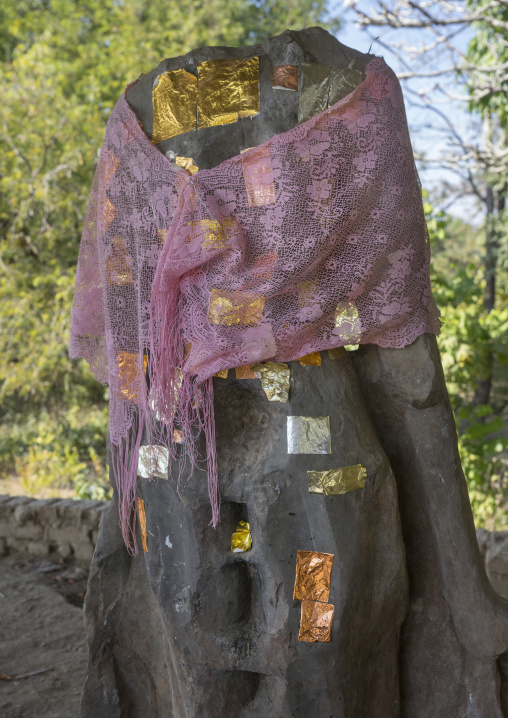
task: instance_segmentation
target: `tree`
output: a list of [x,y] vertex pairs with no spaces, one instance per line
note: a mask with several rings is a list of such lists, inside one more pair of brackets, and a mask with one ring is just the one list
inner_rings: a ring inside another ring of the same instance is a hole
[[[458,181],[443,188],[442,204],[446,210],[458,199],[468,196],[481,206],[484,220],[478,239],[483,241],[481,265],[477,261],[478,246],[469,246],[473,254],[465,261],[457,262],[457,243],[452,236],[437,238],[453,226],[446,213],[436,214],[429,208],[429,220],[434,228],[434,245],[441,255],[434,257],[433,288],[445,320],[440,341],[447,379],[461,434],[462,456],[478,523],[492,527],[496,513],[498,525],[505,522],[506,429],[503,415],[508,405],[506,394],[508,357],[506,300],[508,229],[505,207],[508,173],[508,138],[506,131],[508,72],[508,13],[505,1],[452,3],[396,0],[389,3],[380,2],[369,13],[363,10],[361,4],[353,4],[359,22],[374,39],[379,27],[390,34],[377,39],[381,46],[396,56],[401,69],[399,76],[405,88],[407,102],[427,117],[419,126],[439,138],[440,151],[419,154],[418,161],[423,168],[441,167],[454,174]],[[470,125],[462,129],[457,126],[452,107],[468,108],[471,118]],[[420,29],[418,41],[410,33]],[[443,264],[443,255],[448,255],[448,267]]]
[[[0,411],[3,427],[0,434],[0,460],[4,474],[18,473],[28,489],[40,489],[45,483],[68,483],[71,477],[83,495],[103,496],[106,487],[105,448],[107,429],[107,392],[94,380],[85,364],[68,360],[67,350],[76,261],[86,204],[108,114],[127,83],[156,65],[163,57],[177,55],[204,44],[252,44],[283,29],[328,22],[325,0],[268,1],[222,0],[171,2],[164,0],[25,0],[3,3],[0,9],[0,146],[0,279],[1,325]],[[331,18],[328,26],[337,27],[337,21]]]

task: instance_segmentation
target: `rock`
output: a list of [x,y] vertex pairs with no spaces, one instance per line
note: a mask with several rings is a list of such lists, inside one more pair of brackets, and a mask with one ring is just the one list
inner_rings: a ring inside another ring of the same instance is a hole
[[[407,603],[406,575],[394,479],[364,407],[351,357],[331,361],[324,352],[322,367],[302,367],[297,361],[291,364],[290,405],[268,401],[258,380],[218,379],[214,381],[217,443],[222,499],[221,522],[216,530],[209,526],[210,510],[206,481],[199,470],[181,483],[179,496],[173,481],[140,481],[138,491],[146,510],[148,552],[129,557],[123,544],[115,502],[103,516],[84,610],[91,653],[81,709],[83,717],[120,715],[119,707],[152,716],[167,716],[166,705],[172,705],[173,716],[306,717],[340,715],[340,705],[350,706],[348,715],[392,718],[398,699],[398,638]],[[292,600],[298,549],[328,552],[335,556],[329,601],[336,607],[331,643],[299,643],[300,602]],[[330,415],[332,455],[288,455],[285,439],[287,414],[313,416]],[[366,488],[330,498],[308,492],[307,470],[360,463],[367,467]],[[241,519],[250,521],[253,543],[251,551],[238,554],[231,552],[231,536]]]
[[[210,528],[210,510],[205,472],[196,470],[177,488],[172,480],[138,480],[138,493],[146,509],[148,551],[129,557],[118,529],[117,494],[102,518],[86,597],[85,616],[89,646],[89,666],[81,704],[81,718],[145,715],[155,718],[290,718],[447,718],[454,717],[503,718],[498,680],[508,662],[496,661],[508,644],[508,619],[485,576],[458,454],[455,430],[435,338],[425,335],[401,351],[367,345],[334,361],[324,352],[321,367],[291,363],[290,404],[268,401],[258,380],[214,379],[217,450],[222,501],[220,526]],[[153,125],[151,94],[154,78],[163,70],[193,68],[204,60],[260,54],[261,97],[268,97],[273,65],[316,62],[363,69],[371,58],[346,47],[318,27],[299,32],[288,31],[256,48],[201,48],[183,57],[166,60],[131,87],[126,96],[149,136]],[[258,117],[175,137],[158,147],[192,159],[201,168],[208,168],[297,124],[297,93],[278,93],[275,101],[264,102]],[[329,602],[336,608],[331,643],[298,642],[300,603],[292,600],[298,549],[334,554]],[[331,454],[287,454],[287,416],[330,417]],[[309,493],[307,473],[359,463],[367,468],[366,487],[337,497]],[[249,521],[253,543],[250,552],[231,553],[230,540],[240,521]]]
[[410,603],[422,609],[409,611],[402,631],[401,654],[401,679],[403,690],[402,717],[415,718],[439,718],[447,716],[472,715],[499,718],[503,716],[497,687],[498,675],[497,659],[508,645],[508,616],[504,605],[493,592],[486,577],[476,535],[466,484],[460,464],[455,428],[435,336],[423,335],[403,350],[385,349],[372,345],[363,345],[354,357],[364,397],[378,435],[389,459],[397,481],[400,508],[410,580]]
[[29,553],[36,556],[44,556],[49,554],[49,548],[47,544],[43,542],[33,541],[29,541],[26,548]]

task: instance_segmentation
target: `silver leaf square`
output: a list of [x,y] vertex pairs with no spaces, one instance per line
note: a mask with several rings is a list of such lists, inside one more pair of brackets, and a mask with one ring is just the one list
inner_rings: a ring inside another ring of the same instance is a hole
[[321,417],[287,416],[287,430],[288,454],[331,454],[331,440],[329,416]]
[[143,478],[148,478],[155,477],[163,479],[168,479],[168,471],[169,451],[167,447],[155,445],[141,446],[139,452],[137,475]]

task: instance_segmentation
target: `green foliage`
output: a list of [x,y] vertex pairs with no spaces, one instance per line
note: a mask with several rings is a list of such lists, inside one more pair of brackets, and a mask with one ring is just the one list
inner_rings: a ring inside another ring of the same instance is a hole
[[[508,23],[508,6],[499,2],[494,4],[487,0],[467,0],[467,4],[476,10],[480,11],[483,16],[491,18],[498,22],[496,28],[482,21],[473,23],[474,34],[469,44],[467,56],[467,60],[484,68],[485,72],[508,62],[508,31],[502,27],[502,23]],[[500,75],[500,79],[496,88],[489,92],[485,92],[481,98],[470,105],[471,112],[479,112],[484,116],[492,114],[497,116],[502,126],[505,127],[508,120],[508,76],[505,69]]]
[[0,472],[4,479],[17,475],[25,491],[40,494],[70,486],[82,497],[101,498],[109,492],[105,466],[107,425],[107,391],[92,378],[86,363],[68,359],[68,346],[75,267],[88,196],[108,115],[126,85],[167,57],[176,56],[203,45],[241,45],[257,43],[288,28],[296,29],[317,24],[336,29],[338,21],[328,18],[325,0],[179,0],[6,0],[0,4],[0,274],[0,422]]
[[[124,87],[141,73],[149,71],[165,57],[183,54],[195,47],[208,44],[244,45],[256,43],[285,29],[326,24],[326,3],[321,0],[207,0],[122,0],[8,0],[0,5],[0,312],[2,330],[0,336],[0,471],[4,479],[16,475],[26,491],[44,496],[67,487],[80,497],[105,498],[109,491],[106,468],[107,390],[94,380],[85,363],[68,360],[69,325],[77,254],[88,195],[108,115]],[[460,436],[460,453],[479,525],[505,525],[506,429],[501,413],[508,403],[508,329],[506,272],[499,274],[499,308],[488,314],[483,309],[484,284],[479,234],[425,204],[433,248],[432,285],[445,322],[439,344]],[[472,407],[476,382],[487,374],[489,351],[494,354],[497,380],[491,407]],[[470,49],[488,61],[492,38],[478,34]],[[506,121],[506,94],[497,93],[495,109]],[[333,18],[327,26],[337,28]]]
[[446,276],[440,275],[434,283],[436,300],[440,306],[444,327],[440,343],[443,364],[449,389],[454,407],[459,408],[471,402],[478,382],[488,377],[491,370],[491,356],[500,367],[508,366],[508,307],[503,306],[488,313],[484,310],[482,292],[484,281],[480,278],[483,273],[471,262],[463,267],[452,266]]
[[457,417],[460,428],[459,445],[459,452],[464,473],[468,484],[469,494],[477,526],[492,529],[508,529],[506,484],[508,469],[508,440],[506,436],[506,425],[501,417],[493,415],[492,408],[488,405],[475,407],[465,407],[458,412]]
[[76,494],[83,498],[98,498],[109,495],[110,490],[105,463],[107,425],[108,421],[107,407],[97,408],[90,406],[83,411],[80,407],[74,406],[66,411],[62,409],[50,415],[44,408],[39,412],[26,413],[15,416],[6,414],[0,428],[0,455],[2,459],[2,479],[15,475],[19,481],[24,493],[39,496],[51,496],[63,489],[73,488]]
[[[508,403],[504,391],[508,381],[503,371],[508,365],[508,307],[504,302],[488,314],[483,305],[485,282],[480,248],[483,232],[471,233],[461,222],[433,209],[427,200],[424,205],[433,253],[431,276],[434,297],[441,311],[443,324],[441,334],[438,340],[448,389],[455,414],[459,440],[459,453],[466,478],[477,525],[492,529],[508,527],[506,480],[508,476],[508,434],[503,412]],[[474,406],[473,399],[478,382],[490,374],[492,356],[498,377],[502,378],[493,394],[493,406],[487,405]]]
[[[506,527],[508,520],[506,514],[506,491],[504,485],[508,472],[507,447],[506,408],[508,404],[508,244],[508,214],[504,207],[508,185],[508,163],[499,160],[494,172],[491,167],[484,167],[482,180],[491,188],[492,197],[485,227],[485,245],[488,250],[488,258],[485,265],[496,284],[495,308],[487,314],[478,301],[466,311],[463,303],[449,312],[452,327],[460,327],[456,340],[450,338],[448,342],[449,352],[465,346],[465,361],[459,372],[451,370],[453,385],[461,398],[460,387],[466,386],[468,377],[476,375],[482,378],[488,375],[489,351],[494,383],[490,406],[470,407],[465,402],[459,414],[461,432],[461,457],[468,481],[472,501],[479,523],[488,526],[494,525]],[[506,146],[506,126],[508,119],[508,76],[505,68],[508,61],[508,31],[501,26],[508,23],[508,6],[500,2],[492,3],[488,0],[465,0],[483,18],[473,24],[473,36],[469,43],[467,59],[471,67],[477,66],[465,80],[471,89],[476,88],[475,99],[468,104],[472,114],[479,113],[484,120],[485,141]],[[472,352],[468,346],[469,335],[477,348]],[[482,290],[481,282],[476,279],[475,284]],[[494,21],[494,27],[487,22],[489,18]],[[496,154],[502,156],[502,147]],[[469,270],[472,277],[475,268]]]

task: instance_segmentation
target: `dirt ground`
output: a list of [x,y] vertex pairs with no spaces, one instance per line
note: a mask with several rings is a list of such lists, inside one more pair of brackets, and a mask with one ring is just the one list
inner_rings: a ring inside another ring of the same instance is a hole
[[82,613],[82,606],[87,580],[87,571],[78,564],[44,560],[23,554],[12,553],[0,559],[0,717],[5,718],[77,718],[79,714],[79,702],[86,669],[87,651]]

